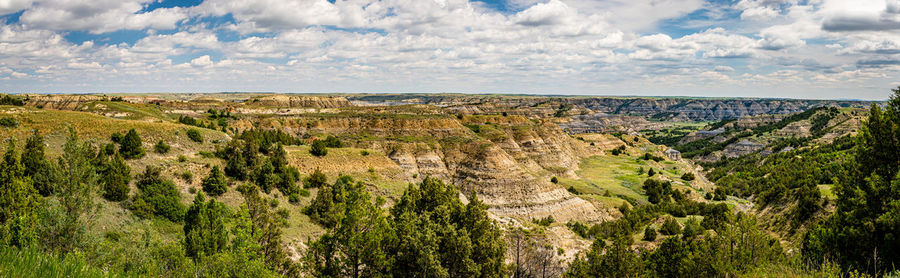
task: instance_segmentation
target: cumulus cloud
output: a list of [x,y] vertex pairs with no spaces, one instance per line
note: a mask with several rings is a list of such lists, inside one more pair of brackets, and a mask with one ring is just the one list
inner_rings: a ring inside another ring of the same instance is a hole
[[[486,4],[465,0],[206,0],[195,7],[146,9],[155,0],[0,0],[0,13],[24,11],[18,21],[0,25],[0,78],[10,79],[9,89],[58,89],[92,79],[97,89],[114,88],[120,91],[188,90],[389,91],[431,91],[549,93],[639,93],[659,87],[673,94],[713,94],[727,85],[733,91],[764,97],[761,90],[805,92],[803,88],[828,85],[827,90],[847,90],[854,77],[875,84],[888,84],[900,68],[900,37],[890,27],[900,13],[897,0],[840,1],[742,0],[733,4],[715,4],[701,0],[609,1],[579,0],[510,0],[505,3],[507,10],[495,10]],[[65,39],[71,31],[88,31],[100,37],[117,30],[146,30],[138,39],[115,44],[101,39],[75,43]],[[709,25],[723,27],[694,27],[699,13]],[[140,79],[146,88],[129,87]],[[59,87],[36,81],[52,79]]]

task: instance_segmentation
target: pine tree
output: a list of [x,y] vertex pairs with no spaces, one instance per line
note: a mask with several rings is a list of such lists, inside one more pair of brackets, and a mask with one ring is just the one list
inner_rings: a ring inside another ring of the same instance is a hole
[[213,166],[207,178],[202,181],[202,186],[203,190],[212,196],[218,196],[224,194],[227,190],[227,182],[225,177],[220,170],[218,166]]
[[143,157],[145,155],[145,151],[142,147],[142,143],[141,139],[137,133],[134,129],[130,129],[128,133],[124,137],[121,141],[121,144],[119,152],[125,159],[135,159]]
[[101,174],[100,181],[103,188],[103,197],[110,201],[118,202],[126,199],[130,190],[129,184],[131,180],[131,169],[125,162],[122,156],[117,153],[114,158],[108,163],[106,165]]
[[223,251],[227,248],[228,233],[225,227],[225,219],[226,209],[223,203],[210,199],[207,203],[203,193],[198,193],[195,197],[193,204],[189,207],[185,216],[185,223],[183,228],[185,237],[183,244],[186,255],[197,261],[206,256],[210,256]]
[[326,143],[322,140],[315,140],[311,145],[309,152],[313,155],[319,157],[321,157],[327,155],[328,149],[327,151]]
[[24,167],[15,151],[15,143],[10,140],[0,168],[0,226],[0,245],[6,244],[21,247],[31,246],[36,242],[37,222],[36,214],[39,196],[32,186],[31,179],[26,176]]

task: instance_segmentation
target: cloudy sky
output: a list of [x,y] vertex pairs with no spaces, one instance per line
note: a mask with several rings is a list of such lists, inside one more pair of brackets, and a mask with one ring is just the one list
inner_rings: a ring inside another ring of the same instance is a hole
[[429,92],[687,96],[740,96],[845,99],[885,99],[900,83],[900,0],[522,0],[81,0],[0,0],[0,92],[171,92],[264,91],[308,93],[313,92]]

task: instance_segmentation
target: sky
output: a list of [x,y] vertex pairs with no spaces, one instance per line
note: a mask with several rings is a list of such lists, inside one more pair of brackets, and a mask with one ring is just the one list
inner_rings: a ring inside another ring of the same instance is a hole
[[0,0],[0,92],[18,93],[221,92],[348,93],[396,93],[419,92],[682,96],[803,98],[885,100],[900,83],[900,0],[501,0],[27,0]]

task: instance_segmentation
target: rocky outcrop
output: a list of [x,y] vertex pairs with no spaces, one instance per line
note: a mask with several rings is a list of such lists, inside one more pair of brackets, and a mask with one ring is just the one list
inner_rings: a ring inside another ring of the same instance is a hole
[[315,108],[337,108],[353,106],[345,97],[325,96],[304,96],[282,95],[271,95],[254,98],[247,101],[248,103],[254,105],[270,107],[287,107],[292,108],[296,107]]
[[559,124],[564,130],[570,134],[593,133],[612,133],[616,132],[627,133],[635,132],[643,130],[658,130],[670,125],[667,124],[648,121],[645,117],[639,116],[632,116],[612,115],[601,113],[593,113],[595,114],[571,116],[571,121]]
[[51,109],[66,110],[75,110],[85,104],[90,102],[107,100],[109,97],[96,95],[24,95],[26,99],[26,105]]

